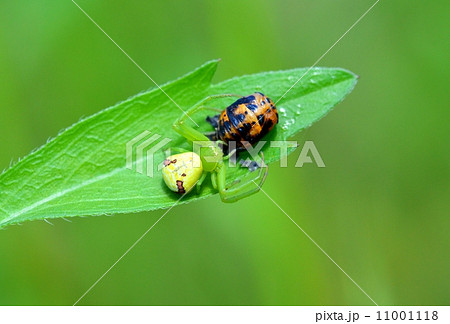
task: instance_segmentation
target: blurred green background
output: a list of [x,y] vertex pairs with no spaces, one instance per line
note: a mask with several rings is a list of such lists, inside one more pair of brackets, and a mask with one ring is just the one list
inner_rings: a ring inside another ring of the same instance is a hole
[[[318,65],[344,67],[362,76],[354,92],[329,115],[296,139],[314,141],[327,168],[308,164],[301,168],[293,168],[299,152],[292,154],[289,168],[271,167],[264,189],[379,305],[450,305],[449,175],[449,74],[448,1],[381,1]],[[81,301],[81,305],[373,305],[368,298],[262,193],[233,204],[222,204],[218,196],[174,209]],[[167,82],[214,58],[222,58],[215,82],[248,73],[310,66],[372,5],[375,0],[265,1],[78,1],[79,5],[158,83]],[[1,1],[0,10],[0,170],[6,167],[74,122],[152,86],[152,82],[70,1]],[[70,219],[72,223],[54,219],[54,227],[40,220],[0,230],[0,305],[72,305],[160,215],[163,211],[134,214]]]

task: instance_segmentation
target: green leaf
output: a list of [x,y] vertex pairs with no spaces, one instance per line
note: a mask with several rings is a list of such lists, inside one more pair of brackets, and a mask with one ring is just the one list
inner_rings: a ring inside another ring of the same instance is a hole
[[[145,131],[161,136],[156,143],[166,138],[172,140],[163,148],[187,146],[186,140],[172,130],[171,125],[182,112],[160,89],[154,88],[108,108],[69,127],[52,140],[23,159],[0,175],[0,227],[29,220],[61,217],[147,211],[171,206],[180,196],[166,189],[156,163],[151,177],[126,168],[126,143]],[[264,140],[286,140],[324,116],[352,90],[358,80],[355,74],[339,68],[313,68],[277,104],[280,114],[280,123]],[[261,73],[237,77],[211,86],[211,81],[219,61],[210,61],[194,71],[161,87],[184,111],[208,95],[226,93],[249,94],[258,90],[276,101],[308,70],[302,69]],[[209,181],[204,183],[200,194],[190,193],[179,202],[186,203],[216,194]],[[266,161],[273,162],[280,159],[280,151],[265,145],[264,150]],[[204,121],[206,113],[195,118],[201,130],[208,131],[213,129]],[[231,181],[240,176],[240,168],[229,168],[227,178]],[[227,98],[215,102],[217,107],[225,107],[235,99]],[[154,154],[154,160],[158,162],[164,159],[163,149]],[[144,159],[133,164],[134,169],[142,161],[146,170]]]

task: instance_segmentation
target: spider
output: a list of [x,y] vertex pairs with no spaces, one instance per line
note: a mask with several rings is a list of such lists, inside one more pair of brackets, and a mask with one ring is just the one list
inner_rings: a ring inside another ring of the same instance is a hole
[[[234,202],[258,192],[267,177],[268,166],[264,164],[264,157],[262,151],[260,169],[256,176],[238,179],[227,186],[226,181],[226,169],[224,161],[228,160],[236,151],[236,149],[225,155],[219,144],[226,145],[232,140],[239,140],[238,148],[246,145],[255,143],[265,134],[270,131],[278,121],[278,114],[272,101],[261,93],[257,93],[244,97],[233,94],[221,94],[207,97],[188,110],[174,122],[173,129],[192,143],[198,150],[191,152],[181,149],[175,149],[179,154],[171,155],[164,160],[162,172],[165,183],[171,190],[181,194],[186,194],[196,187],[199,193],[202,183],[210,172],[213,188],[217,189],[223,202]],[[216,130],[218,141],[213,141],[204,134],[186,124],[187,119],[194,114],[204,110],[221,111],[204,105],[207,102],[215,99],[234,96],[240,98],[224,110],[220,116]]]

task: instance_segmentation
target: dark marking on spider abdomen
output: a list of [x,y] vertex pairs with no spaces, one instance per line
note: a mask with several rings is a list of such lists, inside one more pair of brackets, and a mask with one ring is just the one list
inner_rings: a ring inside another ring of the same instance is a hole
[[227,143],[230,141],[236,141],[237,147],[243,147],[242,141],[246,141],[253,145],[259,141],[262,137],[272,130],[274,126],[278,123],[278,115],[277,110],[272,100],[259,92],[239,99],[225,109],[221,114],[219,118],[217,130],[217,137]]

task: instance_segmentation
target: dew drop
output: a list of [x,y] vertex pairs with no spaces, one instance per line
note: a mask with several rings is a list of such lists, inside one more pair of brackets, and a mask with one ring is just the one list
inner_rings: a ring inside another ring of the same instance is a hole
[[287,119],[286,121],[285,119],[284,125],[283,123],[282,129],[286,130],[290,127],[289,126],[294,124],[295,122],[295,120],[293,119]]

